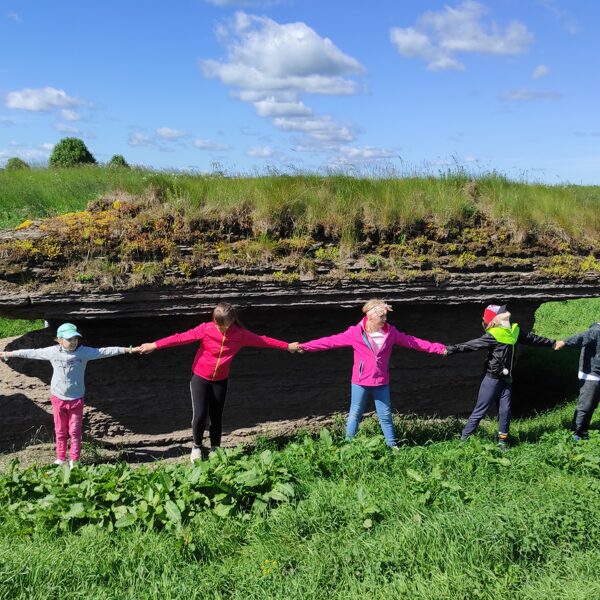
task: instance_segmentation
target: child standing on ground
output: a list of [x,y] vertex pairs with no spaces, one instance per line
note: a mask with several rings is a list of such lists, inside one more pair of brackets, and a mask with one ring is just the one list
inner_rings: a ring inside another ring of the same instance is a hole
[[556,343],[555,349],[560,350],[563,346],[581,348],[578,377],[580,381],[580,392],[578,402],[572,422],[573,438],[575,442],[589,439],[588,429],[594,412],[600,402],[600,322],[591,325],[588,330]]
[[484,364],[484,375],[482,379],[476,404],[462,432],[461,439],[465,441],[474,433],[480,422],[494,403],[499,407],[499,423],[498,444],[503,450],[508,447],[508,436],[511,417],[512,373],[516,343],[534,346],[554,347],[555,341],[520,329],[517,323],[511,325],[510,320],[511,314],[505,306],[489,305],[484,311],[482,326],[486,330],[483,336],[463,343],[446,346],[448,355],[458,353],[487,349],[488,356]]
[[392,415],[389,379],[389,361],[395,345],[423,352],[446,355],[444,344],[423,340],[399,331],[393,326],[387,323],[387,313],[393,309],[383,299],[372,299],[365,303],[362,309],[364,316],[359,323],[350,327],[344,332],[306,342],[291,345],[292,350],[311,352],[347,347],[352,347],[354,351],[354,363],[351,381],[351,401],[346,430],[346,439],[350,440],[355,436],[364,413],[369,396],[373,397],[380,424],[387,446],[397,448]]
[[20,358],[50,361],[53,371],[50,387],[56,439],[56,465],[62,465],[66,463],[67,438],[70,438],[69,451],[71,469],[79,461],[81,449],[82,428],[85,388],[84,381],[85,369],[89,361],[135,352],[134,348],[116,347],[94,348],[78,344],[81,336],[74,324],[64,323],[57,329],[56,338],[57,345],[39,349],[26,349],[2,352],[0,354],[1,359]]
[[211,321],[205,322],[192,329],[151,342],[141,344],[137,349],[143,354],[148,354],[154,351],[196,342],[200,343],[192,365],[192,375],[190,386],[193,413],[192,418],[192,428],[193,444],[190,456],[192,462],[201,459],[203,439],[207,421],[211,420],[209,430],[211,450],[221,446],[222,420],[231,364],[234,357],[243,347],[273,348],[281,350],[296,351],[296,346],[283,341],[254,333],[246,329],[240,324],[235,307],[223,301],[213,308]]

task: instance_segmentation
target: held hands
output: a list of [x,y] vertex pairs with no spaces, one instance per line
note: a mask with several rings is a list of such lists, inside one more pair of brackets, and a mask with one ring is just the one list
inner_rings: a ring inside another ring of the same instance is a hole
[[565,342],[561,340],[559,340],[554,343],[553,348],[556,351],[558,351],[565,347]]
[[0,351],[0,359],[5,360],[7,360],[11,355],[11,353],[6,351],[2,351],[1,353]]
[[288,351],[291,353],[303,353],[304,351],[302,347],[299,342],[295,342],[288,344]]
[[134,352],[142,354],[149,354],[155,350],[156,350],[156,344],[154,343],[144,343],[139,346],[133,349]]

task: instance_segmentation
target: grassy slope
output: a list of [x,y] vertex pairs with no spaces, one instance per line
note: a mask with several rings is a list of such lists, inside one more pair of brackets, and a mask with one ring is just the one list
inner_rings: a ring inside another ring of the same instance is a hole
[[191,213],[200,212],[204,215],[236,214],[242,205],[249,209],[254,221],[259,225],[290,217],[300,233],[319,225],[338,232],[341,236],[348,235],[357,215],[372,227],[407,226],[429,216],[442,225],[470,214],[477,209],[524,232],[533,228],[559,228],[572,237],[592,236],[600,233],[600,186],[553,186],[513,182],[495,174],[471,176],[459,172],[440,177],[421,177],[361,179],[342,175],[322,176],[312,175],[251,177],[223,177],[135,170],[115,170],[96,167],[73,169],[0,172],[0,228],[13,227],[25,220],[83,209],[89,200],[108,192],[120,191],[139,195],[150,189],[158,190],[165,199]]
[[[573,446],[565,429],[574,408],[572,404],[537,417],[515,422],[512,432],[517,443],[507,455],[500,455],[493,444],[494,422],[485,422],[479,437],[463,447],[453,438],[460,425],[457,421],[433,422],[405,418],[397,425],[411,442],[396,454],[368,442],[379,432],[375,421],[368,422],[344,461],[323,439],[307,446],[290,444],[281,450],[283,459],[298,481],[298,501],[271,511],[269,518],[221,519],[210,513],[179,537],[172,534],[138,530],[115,533],[85,528],[74,534],[56,535],[51,532],[19,533],[6,523],[0,529],[0,598],[92,597],[97,598],[490,598],[509,594],[516,598],[587,598],[600,596],[600,535],[599,474],[600,432],[594,428],[589,444]],[[598,318],[599,301],[545,304],[536,328],[541,333],[570,334]],[[342,431],[338,424],[333,437],[339,441]],[[566,376],[575,376],[573,364]],[[370,516],[372,527],[363,526]]]

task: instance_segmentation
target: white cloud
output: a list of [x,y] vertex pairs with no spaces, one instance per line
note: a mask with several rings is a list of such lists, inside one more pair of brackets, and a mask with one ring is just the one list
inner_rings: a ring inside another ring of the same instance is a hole
[[353,141],[356,136],[351,126],[342,124],[335,121],[329,116],[325,115],[311,118],[275,118],[273,122],[275,126],[285,131],[292,131],[302,133],[306,135],[313,141],[327,144]]
[[68,96],[64,90],[58,89],[51,87],[45,87],[37,89],[27,88],[20,91],[9,92],[6,96],[6,105],[8,108],[19,109],[36,112],[44,111],[45,112],[57,109],[66,108],[74,106],[83,105],[83,101],[73,97]]
[[7,14],[7,18],[17,23],[21,23],[22,21],[21,17],[15,12],[13,11],[9,11]]
[[300,101],[292,102],[279,101],[272,96],[268,98],[254,102],[257,114],[262,117],[293,117],[308,116],[312,114],[312,110]]
[[60,114],[63,119],[69,121],[77,121],[81,119],[81,115],[76,111],[71,109],[63,109]]
[[218,78],[225,84],[244,90],[261,92],[266,98],[280,92],[331,94],[351,94],[357,92],[357,84],[353,80],[345,79],[344,75],[361,74],[364,70],[358,61],[342,52],[327,38],[322,38],[312,29],[302,22],[291,23],[282,25],[266,17],[260,17],[238,12],[232,20],[218,29],[218,34],[228,53],[227,61],[204,60],[200,65],[205,76]]
[[188,135],[186,132],[174,129],[167,127],[161,127],[156,130],[157,135],[161,138],[168,141],[175,141],[187,136]]
[[63,123],[59,122],[54,125],[54,129],[59,132],[62,133],[73,134],[77,134],[81,133],[79,129],[73,126]]
[[398,152],[389,149],[372,147],[368,146],[364,147],[355,147],[343,146],[339,148],[339,153],[346,158],[350,160],[358,160],[362,161],[366,160],[389,159],[398,157]]
[[201,150],[212,151],[228,151],[233,148],[228,144],[220,143],[209,140],[199,138],[193,141],[193,146]]
[[129,136],[128,141],[128,145],[132,147],[149,147],[156,146],[156,142],[151,138],[142,132],[132,132]]
[[357,60],[338,49],[331,40],[320,36],[303,22],[280,24],[271,19],[238,12],[233,18],[217,28],[217,36],[227,52],[223,60],[205,60],[200,63],[201,70],[206,77],[218,79],[224,84],[233,88],[233,94],[241,100],[252,104],[258,116],[270,119],[275,126],[285,131],[299,132],[308,137],[310,142],[351,141],[355,135],[348,126],[337,123],[329,116],[315,116],[312,109],[300,99],[306,94],[337,95],[358,94],[359,86],[353,77],[364,73],[364,68]]
[[484,17],[488,11],[487,7],[473,0],[466,0],[455,7],[446,6],[440,11],[427,11],[419,17],[414,27],[403,28],[395,27],[390,30],[390,39],[401,55],[410,58],[418,58],[426,61],[428,70],[463,70],[464,66],[454,54],[469,53],[500,55],[516,55],[524,53],[533,41],[533,34],[520,21],[512,21],[502,29],[494,22],[483,22]]
[[536,67],[535,68],[532,73],[532,78],[534,79],[538,79],[543,77],[549,74],[550,70],[546,65],[542,64],[541,64]]
[[550,100],[559,100],[562,96],[558,91],[537,91],[526,88],[522,88],[517,90],[508,91],[501,95],[501,99],[507,101],[527,101]]
[[257,147],[259,146],[255,146],[250,148],[246,151],[246,155],[250,157],[259,158],[271,158],[274,154],[274,150],[269,146]]
[[13,141],[11,141],[6,149],[0,149],[0,160],[6,160],[12,157],[17,157],[28,162],[43,162],[47,161],[54,147],[54,144],[48,143],[44,143],[37,146],[26,146]]

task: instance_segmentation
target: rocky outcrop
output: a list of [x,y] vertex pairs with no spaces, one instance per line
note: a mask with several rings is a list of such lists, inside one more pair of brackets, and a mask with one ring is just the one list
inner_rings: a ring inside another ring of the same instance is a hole
[[281,283],[249,277],[245,281],[214,278],[207,278],[200,282],[154,288],[142,286],[134,289],[98,291],[84,287],[63,290],[47,289],[29,291],[25,288],[0,288],[0,315],[9,318],[59,320],[125,319],[150,317],[189,316],[208,311],[218,300],[229,301],[242,307],[285,308],[315,307],[339,307],[356,306],[372,297],[381,296],[394,303],[407,304],[444,304],[486,303],[493,300],[545,302],[575,298],[596,297],[600,294],[600,277],[592,275],[574,280],[543,278],[530,273],[486,273],[454,274],[441,281],[429,276],[417,277],[410,282],[380,281],[359,282],[350,280]]

